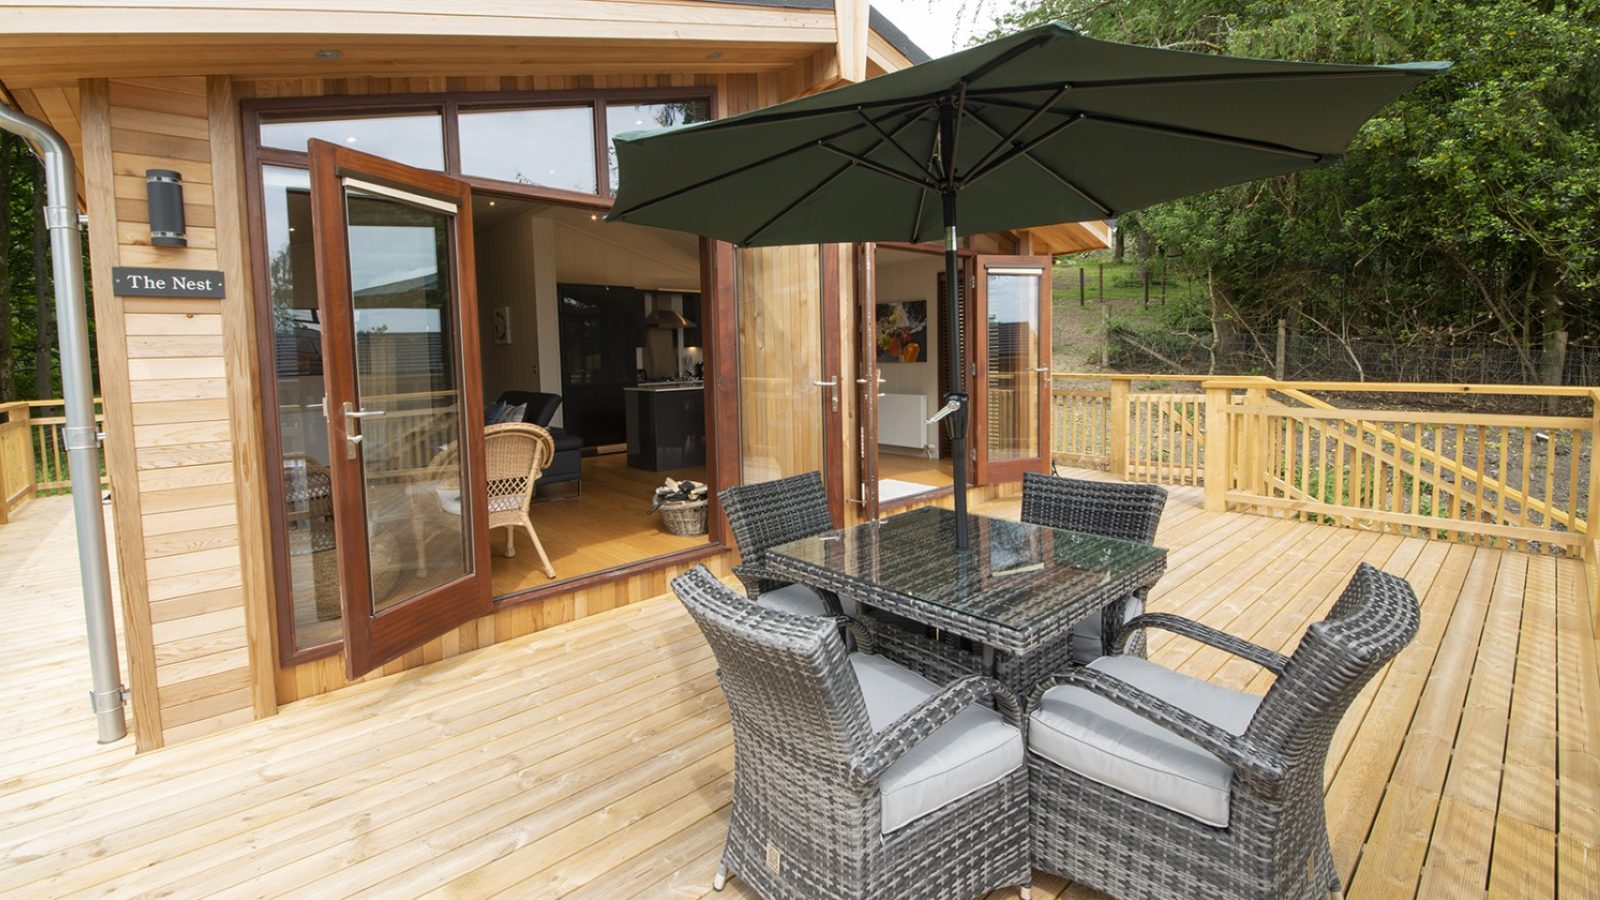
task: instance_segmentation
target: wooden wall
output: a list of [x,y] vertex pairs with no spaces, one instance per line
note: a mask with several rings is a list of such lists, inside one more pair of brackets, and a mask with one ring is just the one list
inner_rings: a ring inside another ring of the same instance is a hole
[[[113,492],[127,650],[138,747],[146,749],[224,728],[274,711],[270,627],[260,614],[267,589],[259,508],[260,440],[253,404],[255,365],[241,238],[237,110],[225,81],[187,78],[155,81],[86,81],[80,93],[98,342],[106,412],[107,464]],[[223,269],[228,275],[223,300],[125,299],[112,296],[112,265]],[[151,247],[143,175],[147,168],[171,168],[183,173],[189,248]]]

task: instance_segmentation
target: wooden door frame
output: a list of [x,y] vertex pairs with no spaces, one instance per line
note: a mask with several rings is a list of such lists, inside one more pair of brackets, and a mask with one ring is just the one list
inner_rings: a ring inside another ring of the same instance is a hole
[[819,247],[818,259],[820,286],[821,342],[822,352],[820,381],[834,380],[832,389],[824,388],[822,395],[823,476],[831,517],[835,527],[844,527],[845,488],[843,479],[845,446],[843,418],[845,382],[843,360],[843,338],[841,324],[841,260],[839,244],[824,244]]
[[864,243],[853,246],[853,267],[855,307],[855,336],[858,364],[856,418],[860,441],[860,507],[863,520],[877,519],[880,511],[879,488],[878,411],[879,367],[876,344],[876,256],[879,244]]
[[[1048,472],[1050,468],[1050,393],[1052,350],[1051,312],[1052,300],[1051,284],[1053,261],[1052,257],[993,254],[978,254],[974,257],[970,283],[972,302],[968,312],[969,384],[972,417],[969,429],[973,482],[979,485],[1019,481],[1025,472]],[[1038,414],[1037,418],[1039,457],[991,463],[988,458],[988,409],[987,379],[989,346],[986,326],[988,304],[986,271],[990,265],[1004,267],[1040,267],[1039,328],[1039,358],[1046,368],[1039,378]]]
[[[309,143],[313,229],[319,304],[324,310],[322,344],[330,472],[332,476],[346,674],[352,680],[455,627],[493,611],[483,430],[473,426],[483,420],[472,217],[471,187],[459,179],[402,165],[328,142],[314,140]],[[453,219],[453,294],[459,350],[455,355],[464,486],[470,512],[465,532],[471,536],[473,571],[380,612],[373,611],[362,454],[351,460],[345,450],[347,421],[339,411],[343,402],[358,402],[353,311],[341,305],[350,294],[347,208],[342,178],[347,174],[457,203]]]

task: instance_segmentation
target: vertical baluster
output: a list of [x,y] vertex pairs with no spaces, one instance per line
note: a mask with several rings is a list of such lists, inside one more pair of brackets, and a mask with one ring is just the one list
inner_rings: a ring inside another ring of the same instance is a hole
[[1534,461],[1534,450],[1533,433],[1534,429],[1525,426],[1520,429],[1523,436],[1521,462],[1521,494],[1523,499],[1520,504],[1519,519],[1522,525],[1531,525],[1532,501],[1532,465]]
[[1579,504],[1580,479],[1579,475],[1581,455],[1580,450],[1582,432],[1570,428],[1566,432],[1569,466],[1569,487],[1565,511],[1568,517],[1567,532],[1577,533],[1582,510]]
[[[1454,438],[1453,456],[1454,464],[1449,495],[1448,518],[1454,522],[1459,523],[1461,516],[1462,506],[1461,502],[1463,462],[1463,447],[1467,438],[1465,425],[1455,425],[1452,433]],[[1462,539],[1462,534],[1459,530],[1455,532],[1454,539],[1458,541]],[[1446,456],[1442,451],[1442,431],[1441,434],[1440,457]]]

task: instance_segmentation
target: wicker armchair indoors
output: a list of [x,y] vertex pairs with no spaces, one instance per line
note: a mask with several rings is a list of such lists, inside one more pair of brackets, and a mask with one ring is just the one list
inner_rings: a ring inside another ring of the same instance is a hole
[[1021,718],[1013,696],[992,679],[970,677],[942,689],[878,656],[849,652],[831,620],[797,615],[739,598],[701,565],[672,582],[675,591],[699,625],[715,655],[733,723],[735,775],[729,835],[713,887],[721,890],[728,875],[742,878],[767,900],[831,898],[971,898],[1004,886],[1029,884],[1026,789]]
[[[553,458],[553,440],[545,428],[525,423],[505,423],[487,427],[484,438],[488,509],[488,532],[500,527],[506,530],[505,557],[515,557],[515,529],[522,528],[529,536],[546,575],[553,579],[556,573],[531,521],[529,507],[536,483]],[[419,494],[432,499],[426,505],[458,518],[462,512],[461,491],[425,488],[412,493],[414,504]],[[425,571],[428,533],[422,510],[414,505],[413,523],[418,574]],[[457,448],[452,445],[439,453],[429,464],[428,470],[454,470]]]
[[520,527],[529,535],[546,575],[552,579],[557,576],[529,517],[529,507],[536,483],[554,457],[554,442],[549,432],[541,426],[523,423],[506,423],[487,427],[484,441],[488,490],[489,529],[506,528],[506,558],[515,557],[515,530]]
[[838,616],[843,613],[838,598],[830,593],[817,591],[807,586],[790,583],[764,570],[763,555],[771,548],[794,540],[829,531],[834,527],[820,473],[811,472],[782,479],[730,487],[719,492],[718,499],[728,518],[741,561],[733,570],[745,588],[749,599],[793,614],[817,616]]
[[1409,583],[1363,563],[1325,620],[1311,626],[1290,658],[1175,615],[1139,616],[1124,629],[1163,628],[1251,660],[1279,676],[1263,698],[1183,676],[1135,656],[1108,656],[1059,676],[1034,699],[1028,730],[1031,825],[1034,866],[1120,897],[1214,897],[1285,898],[1322,897],[1340,887],[1331,856],[1324,809],[1323,773],[1331,738],[1347,707],[1371,677],[1413,639],[1421,612]]

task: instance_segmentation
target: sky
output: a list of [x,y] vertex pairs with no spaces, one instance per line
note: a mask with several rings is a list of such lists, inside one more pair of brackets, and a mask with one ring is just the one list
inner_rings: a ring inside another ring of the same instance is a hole
[[915,43],[933,57],[939,57],[966,47],[974,35],[987,32],[992,25],[996,12],[1009,7],[1011,0],[872,0],[872,6],[887,17]]

